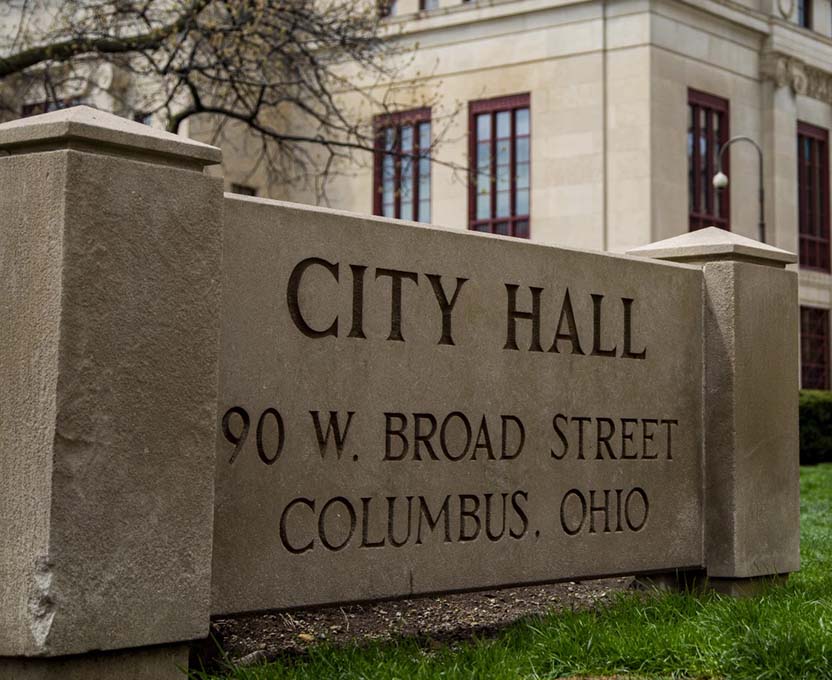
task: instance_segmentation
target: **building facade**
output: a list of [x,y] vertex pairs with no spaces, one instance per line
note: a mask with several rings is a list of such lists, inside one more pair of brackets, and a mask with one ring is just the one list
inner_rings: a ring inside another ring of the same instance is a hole
[[[825,0],[400,0],[384,8],[393,38],[416,46],[395,87],[402,95],[397,113],[376,117],[377,149],[374,160],[331,182],[326,197],[332,207],[507,235],[578,248],[621,251],[712,224],[760,239],[758,152],[751,143],[732,144],[723,161],[729,187],[720,191],[713,188],[720,148],[733,136],[747,136],[759,144],[764,159],[765,241],[799,254],[803,387],[830,388],[829,345],[832,278],[830,274],[829,131],[832,126],[832,3]],[[259,194],[303,202],[319,202],[321,198],[303,190],[255,186]],[[234,183],[234,155],[228,157],[227,177]]]

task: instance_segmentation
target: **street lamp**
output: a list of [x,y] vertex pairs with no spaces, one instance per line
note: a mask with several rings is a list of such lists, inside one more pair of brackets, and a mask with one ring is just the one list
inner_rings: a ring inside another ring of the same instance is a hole
[[724,189],[728,186],[729,182],[728,176],[722,171],[723,157],[724,153],[733,142],[743,141],[751,143],[757,149],[759,160],[759,239],[761,243],[766,243],[765,210],[763,155],[761,147],[752,139],[746,136],[737,136],[727,141],[720,149],[718,156],[718,173],[713,177],[712,182],[715,189],[720,190]]

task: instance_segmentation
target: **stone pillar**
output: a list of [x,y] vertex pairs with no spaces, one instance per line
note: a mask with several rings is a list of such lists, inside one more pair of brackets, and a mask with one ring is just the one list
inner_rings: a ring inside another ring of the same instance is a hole
[[221,162],[220,150],[85,107],[79,107],[0,125],[0,483],[0,678],[149,678],[176,678],[187,663],[187,641],[208,634],[218,358],[222,199],[221,181],[204,175],[202,167]]
[[774,55],[766,55],[763,60],[763,71],[768,74],[761,82],[761,108],[763,137],[762,142],[765,161],[766,222],[768,231],[766,238],[768,243],[787,250],[796,252],[798,248],[797,165],[797,111],[796,96],[791,84],[800,80],[798,72],[793,64]]
[[779,577],[799,569],[798,315],[797,274],[784,268],[797,260],[794,254],[712,227],[635,249],[630,254],[693,264],[702,267],[704,315],[704,445],[705,479],[704,575],[715,589],[737,594],[748,592],[757,582]]

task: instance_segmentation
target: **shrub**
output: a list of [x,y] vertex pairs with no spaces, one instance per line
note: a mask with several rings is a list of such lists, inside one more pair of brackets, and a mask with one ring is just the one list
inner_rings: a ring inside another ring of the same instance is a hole
[[813,465],[824,462],[832,462],[832,391],[802,390],[800,394],[799,409],[800,445],[800,465]]

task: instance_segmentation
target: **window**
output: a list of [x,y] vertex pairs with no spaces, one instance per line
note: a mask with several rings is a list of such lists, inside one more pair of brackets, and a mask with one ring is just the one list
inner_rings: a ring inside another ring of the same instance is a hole
[[798,0],[797,5],[797,22],[800,26],[808,29],[812,29],[812,4],[811,0]]
[[830,272],[830,229],[828,131],[799,121],[798,126],[798,188],[799,260],[801,267]]
[[530,233],[530,98],[528,94],[513,96],[471,103],[469,124],[471,179],[469,183],[469,228],[478,231],[528,238]]
[[253,187],[246,185],[235,183],[231,183],[231,193],[248,196],[257,196],[257,189]]
[[419,0],[419,6],[420,10],[428,10],[437,9],[439,6],[439,0]]
[[829,312],[825,309],[800,306],[801,361],[801,388],[806,389],[829,389],[829,343],[828,339],[829,319]]
[[[713,187],[712,180],[717,171],[719,148],[729,140],[729,104],[727,100],[690,89],[688,93],[688,168],[689,200],[689,227],[691,231],[711,226],[715,226],[729,230],[730,208],[730,187],[719,191]],[[727,151],[723,160],[723,172],[729,175],[729,155]]]
[[374,203],[374,214],[401,219],[431,222],[431,168],[430,161],[431,131],[430,108],[422,108],[414,110],[376,117],[375,126]]
[[378,11],[379,16],[383,18],[388,17],[395,16],[397,13],[397,0],[379,0],[377,5]]

